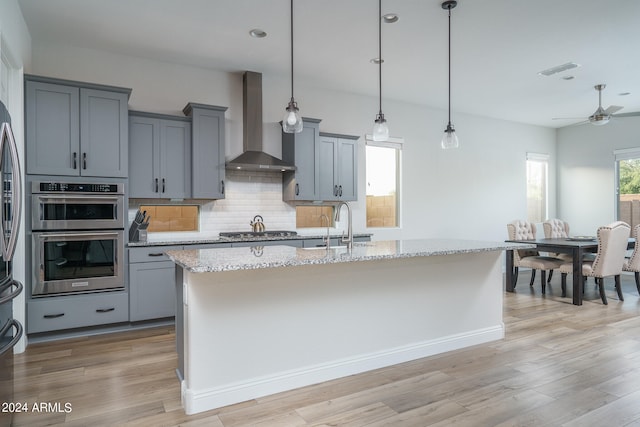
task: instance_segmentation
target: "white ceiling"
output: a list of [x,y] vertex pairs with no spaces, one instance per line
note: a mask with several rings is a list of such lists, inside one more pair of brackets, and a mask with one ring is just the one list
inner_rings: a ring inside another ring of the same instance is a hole
[[[554,117],[586,117],[595,111],[598,102],[594,84],[607,83],[602,99],[604,108],[612,104],[625,107],[620,113],[640,111],[640,0],[460,0],[452,13],[452,95],[453,123],[456,111],[551,127],[563,126],[580,120],[550,120]],[[289,76],[289,0],[18,0],[34,44],[59,43],[233,72],[251,70],[269,74]],[[296,82],[362,94],[378,96],[378,68],[369,61],[377,55],[378,2],[374,0],[294,0],[295,68]],[[383,0],[383,13],[394,12],[401,17],[397,23],[383,25],[383,99],[395,99],[447,109],[447,12],[441,8],[441,0]],[[576,62],[582,67],[549,77],[539,76],[537,72],[567,62]],[[269,34],[265,39],[251,38],[248,31],[258,27]],[[572,81],[560,79],[566,75],[576,76]]]

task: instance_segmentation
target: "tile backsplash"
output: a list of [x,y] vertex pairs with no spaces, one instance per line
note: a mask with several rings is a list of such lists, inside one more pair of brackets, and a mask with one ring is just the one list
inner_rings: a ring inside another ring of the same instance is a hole
[[[251,172],[228,170],[226,174],[225,185],[225,199],[217,200],[206,203],[200,205],[200,219],[198,232],[183,232],[179,233],[165,232],[152,234],[162,238],[199,236],[204,237],[217,236],[219,232],[232,231],[251,231],[250,223],[256,215],[261,215],[267,230],[296,230],[296,211],[294,206],[288,204],[282,200],[282,177],[281,173],[261,172]],[[129,221],[132,221],[139,206],[151,204],[163,204],[158,200],[141,200],[131,199],[129,206]],[[190,199],[184,204],[194,204]]]

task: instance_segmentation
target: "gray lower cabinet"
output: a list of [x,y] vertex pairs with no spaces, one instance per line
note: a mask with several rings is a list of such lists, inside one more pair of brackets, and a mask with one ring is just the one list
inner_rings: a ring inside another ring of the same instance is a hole
[[319,199],[325,201],[353,201],[357,200],[357,172],[358,168],[357,151],[357,143],[358,137],[354,136],[320,133],[320,141],[318,145],[317,156],[319,160]]
[[225,119],[224,115],[227,108],[193,103],[189,103],[183,110],[184,114],[191,117],[192,123],[191,198],[200,199],[224,199],[225,187]]
[[129,295],[125,292],[106,292],[100,293],[81,295],[51,297],[27,300],[27,333],[37,333],[84,327],[124,322],[129,322]]
[[132,322],[176,316],[175,265],[164,253],[170,250],[182,250],[183,246],[155,246],[153,247],[129,248],[129,286],[130,300],[129,307],[130,311],[129,316]]
[[129,155],[132,160],[129,172],[129,198],[191,198],[191,124],[188,118],[173,117],[148,113],[130,112],[129,119]]
[[26,164],[27,173],[53,175],[107,177],[128,177],[128,122],[127,118],[129,89],[87,84],[35,76],[25,76],[25,94]]
[[319,200],[320,198],[318,193],[319,189],[318,172],[319,165],[317,156],[317,152],[319,141],[319,126],[320,120],[307,118],[303,118],[303,132],[296,134],[282,133],[282,157],[285,162],[296,165],[297,169],[295,171],[283,173],[283,201],[299,201]]

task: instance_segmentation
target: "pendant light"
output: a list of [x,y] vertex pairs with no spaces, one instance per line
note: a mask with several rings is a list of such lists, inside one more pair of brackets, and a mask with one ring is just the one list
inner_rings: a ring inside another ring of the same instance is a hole
[[389,137],[389,129],[386,120],[382,111],[382,65],[383,61],[381,51],[381,34],[382,20],[383,20],[381,4],[382,0],[379,0],[378,23],[378,40],[379,48],[378,52],[379,54],[377,60],[373,61],[378,63],[379,73],[379,112],[376,116],[373,129],[372,135],[373,141],[387,141]]
[[441,145],[442,149],[458,148],[459,144],[454,128],[451,122],[451,10],[457,6],[457,1],[453,0],[443,1],[442,6],[443,9],[448,10],[449,29],[448,40],[448,68],[449,66],[448,75],[448,123],[443,137],[441,141]]
[[293,44],[294,40],[293,33],[293,0],[290,0],[290,34],[291,56],[291,98],[288,104],[282,123],[283,131],[286,133],[300,133],[303,129],[303,124],[296,101],[294,99],[294,71],[293,62],[294,58],[293,49]]

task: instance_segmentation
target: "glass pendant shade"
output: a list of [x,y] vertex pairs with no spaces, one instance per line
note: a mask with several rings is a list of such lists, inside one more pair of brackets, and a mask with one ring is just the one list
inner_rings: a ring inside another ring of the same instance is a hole
[[374,141],[387,141],[389,137],[389,129],[386,120],[382,114],[377,115],[374,125],[372,136]]
[[289,103],[286,109],[282,124],[283,130],[286,133],[298,133],[302,132],[303,128],[303,122],[300,116],[298,106],[297,108],[296,102],[292,99]]
[[452,125],[449,123],[441,141],[441,149],[447,149],[458,148],[459,146],[458,138]]

